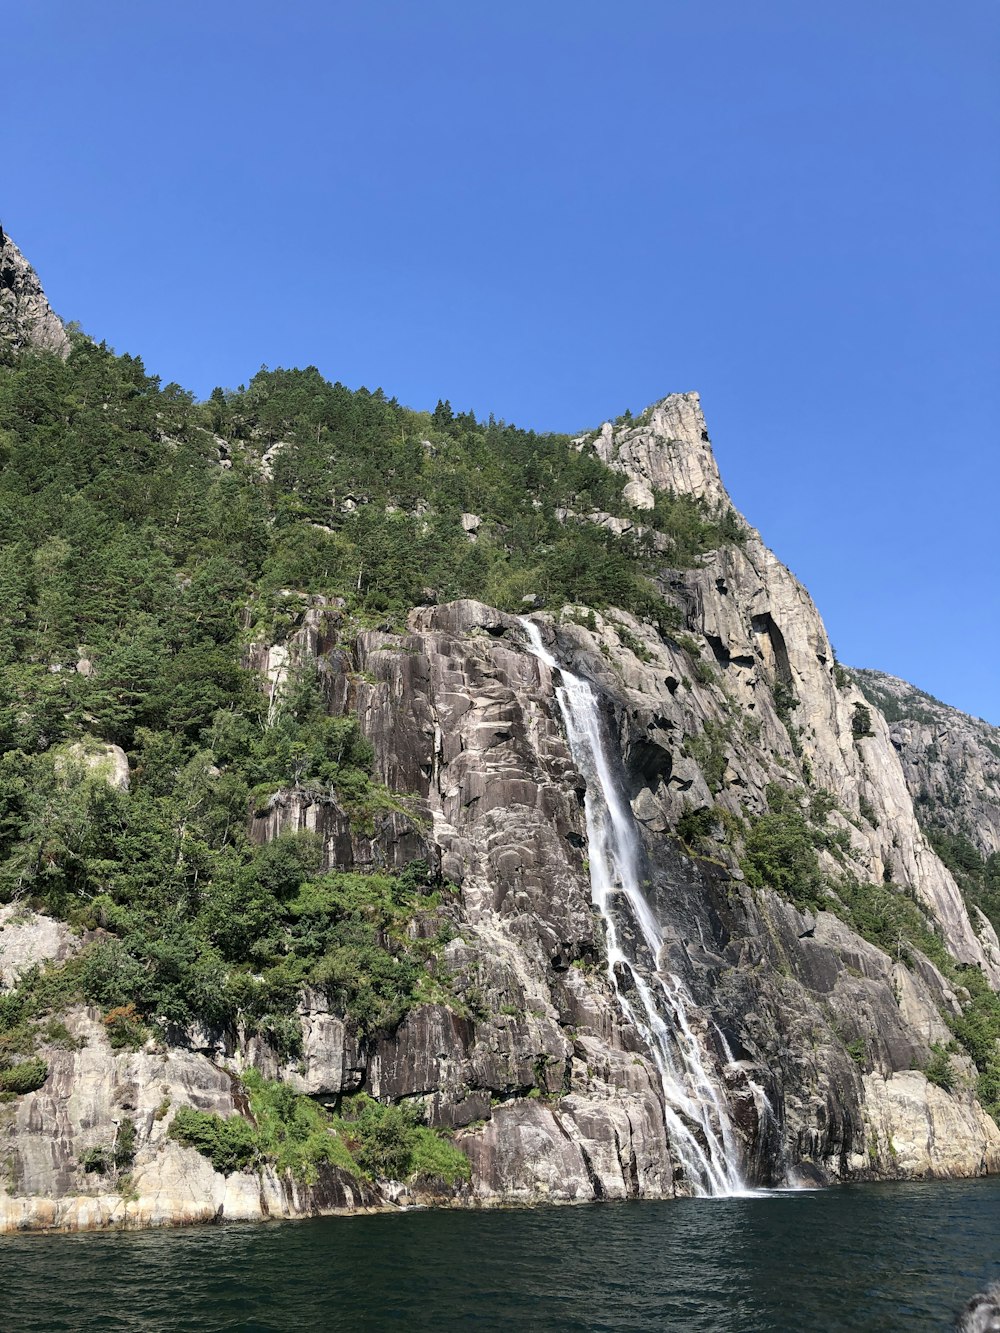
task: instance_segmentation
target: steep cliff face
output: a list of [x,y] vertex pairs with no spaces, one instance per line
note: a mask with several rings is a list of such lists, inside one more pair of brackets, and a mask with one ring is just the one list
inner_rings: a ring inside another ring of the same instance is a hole
[[[696,1003],[690,1020],[718,1085],[726,1090],[747,1178],[767,1182],[994,1170],[1000,1162],[1000,1133],[974,1100],[972,1062],[955,1055],[956,1087],[949,1093],[925,1079],[933,1044],[951,1040],[945,1017],[961,1012],[952,984],[919,953],[904,963],[866,942],[828,911],[805,915],[771,891],[749,889],[727,844],[693,861],[671,832],[684,809],[763,807],[767,785],[814,756],[814,763],[848,810],[869,790],[868,818],[838,816],[852,838],[844,860],[861,877],[910,876],[958,959],[989,965],[950,878],[925,845],[907,855],[880,826],[911,812],[891,745],[880,732],[856,742],[850,723],[857,692],[842,694],[813,646],[826,643],[818,617],[789,574],[766,602],[759,571],[731,556],[686,579],[707,647],[725,625],[742,684],[741,727],[723,725],[735,712],[723,654],[713,653],[712,678],[693,679],[693,649],[670,643],[621,612],[593,618],[593,630],[567,620],[544,631],[555,656],[596,683],[603,721],[644,844],[647,897],[665,935],[657,968],[681,979]],[[447,964],[468,1017],[459,1023],[439,1009],[416,1012],[370,1057],[357,1050],[346,1065],[383,1097],[429,1096],[440,1123],[458,1126],[474,1166],[473,1196],[483,1200],[646,1196],[690,1189],[664,1131],[661,1080],[646,1037],[624,1013],[603,967],[604,931],[592,903],[582,779],[570,751],[554,673],[527,652],[525,630],[517,619],[471,601],[413,611],[406,636],[363,631],[322,656],[332,706],[355,711],[375,746],[377,771],[395,790],[416,796],[429,823],[425,836],[446,880],[459,887],[460,938],[447,947]],[[768,672],[782,623],[788,628],[789,670],[806,698],[815,661],[824,691],[798,757],[774,707]],[[746,584],[753,590],[742,639],[737,640],[738,612],[703,620],[706,586],[733,604]],[[698,744],[706,733],[724,738],[718,762],[706,763]],[[753,614],[770,616],[765,646],[753,643]],[[339,612],[328,611],[324,635],[336,639]],[[641,976],[645,965],[635,949],[628,963]],[[391,838],[380,854],[393,865]]]
[[591,449],[607,465],[628,477],[626,499],[640,509],[650,507],[654,493],[669,490],[698,497],[713,505],[729,504],[729,498],[721,481],[697,393],[672,394],[646,410],[637,422],[618,427],[607,421],[598,432],[579,440],[581,447]]
[[989,951],[993,933],[1000,924],[1000,730],[944,704],[900,679],[868,669],[853,673],[868,698],[889,722],[891,742],[897,751],[921,826],[958,881],[975,927]]
[[50,307],[37,275],[11,239],[0,226],[0,343],[16,351],[25,346],[40,351],[53,352],[63,357],[69,356],[70,344],[63,324]]
[[[252,1067],[322,1101],[364,1089],[383,1101],[421,1102],[433,1124],[450,1130],[472,1165],[469,1184],[433,1196],[460,1203],[650,1197],[700,1191],[711,1178],[690,1166],[700,1153],[746,1184],[975,1173],[1000,1169],[1000,1131],[976,1099],[973,1061],[955,1050],[942,1077],[926,1078],[969,997],[959,978],[967,968],[1000,984],[1000,951],[988,923],[972,926],[959,888],[921,833],[892,728],[838,665],[810,597],[749,527],[744,541],[708,555],[695,570],[662,573],[661,589],[684,625],[666,636],[625,612],[575,608],[536,618],[542,654],[521,619],[470,600],[412,610],[404,633],[358,628],[337,605],[313,598],[281,644],[254,644],[247,657],[274,700],[300,665],[315,661],[329,712],[356,715],[374,750],[375,773],[399,799],[361,830],[327,793],[299,788],[278,792],[251,815],[257,839],[306,828],[320,835],[326,866],[367,869],[427,861],[444,886],[442,905],[409,925],[414,936],[447,938],[430,964],[441,994],[410,1009],[396,1031],[366,1038],[323,992],[307,990],[299,1007],[303,1051],[293,1059],[244,1032],[189,1032],[138,1052],[112,1052],[96,1011],[75,1012],[66,1047],[50,1046],[47,1082],[0,1109],[8,1188],[0,1203],[0,1227],[122,1225],[390,1205],[400,1188],[329,1172],[307,1189],[270,1168],[219,1175],[202,1156],[165,1135],[163,1102],[230,1114],[242,1109],[231,1075]],[[727,505],[696,395],[670,397],[635,421],[579,440],[622,474],[626,498],[640,513],[663,488]],[[797,882],[772,884],[746,858],[755,827],[770,812],[813,832],[819,867],[827,876],[918,903],[944,951],[938,965],[901,936],[885,949],[863,938],[818,880],[807,903]],[[32,961],[76,947],[68,933],[28,913],[0,918],[5,984]],[[96,1144],[112,1141],[126,1113],[138,1130],[127,1191],[96,1185],[79,1164]],[[593,734],[607,773],[583,772],[565,694],[571,676],[591,688]],[[620,797],[647,922],[629,904],[623,863],[605,854],[615,797]],[[597,902],[596,857],[612,869],[604,906]]]
[[[875,882],[889,879],[914,891],[935,918],[955,959],[984,967],[997,986],[996,939],[987,931],[984,942],[972,927],[958,887],[921,832],[898,749],[898,736],[857,685],[837,666],[823,623],[808,593],[764,545],[758,533],[750,528],[744,547],[721,550],[697,570],[668,579],[668,588],[684,605],[686,628],[695,634],[702,676],[706,667],[715,678],[709,686],[686,692],[702,722],[738,715],[724,746],[727,767],[720,784],[719,801],[733,810],[763,802],[768,783],[793,773],[803,787],[823,788],[834,795],[851,842],[849,865],[860,876]],[[605,426],[598,449],[634,484],[648,479],[660,432],[682,431],[682,438],[665,444],[668,457],[685,446],[695,461],[673,468],[671,486],[717,504],[729,502],[706,442],[709,436],[695,395],[683,395],[652,408],[649,424],[620,430]],[[641,693],[669,694],[636,662],[630,667]],[[986,822],[997,821],[995,803]]]
[[898,753],[911,796],[935,823],[951,833],[966,836],[985,858],[1000,852],[1000,729],[951,707],[895,677],[872,670],[858,670],[856,674],[863,691],[888,721],[892,744]]

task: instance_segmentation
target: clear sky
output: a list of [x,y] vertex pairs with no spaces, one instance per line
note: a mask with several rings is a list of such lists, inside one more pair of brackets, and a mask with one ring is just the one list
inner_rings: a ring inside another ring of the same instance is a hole
[[6,7],[0,109],[5,130],[0,220],[37,268],[57,311],[200,395],[246,381],[260,365],[316,365],[331,378],[384,389],[415,408],[438,399],[537,428],[579,430],[674,391],[699,389],[722,470],[735,501],[813,593],[843,661],[891,670],[952,703],[1000,724],[1000,600],[997,585],[1000,257],[1000,5],[997,0],[617,0],[511,0],[489,5],[471,0],[171,0],[37,0]]

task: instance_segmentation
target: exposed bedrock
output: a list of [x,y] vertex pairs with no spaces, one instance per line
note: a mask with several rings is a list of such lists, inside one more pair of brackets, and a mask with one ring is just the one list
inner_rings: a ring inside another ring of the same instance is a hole
[[984,858],[1000,852],[1000,729],[938,701],[904,681],[878,671],[864,670],[855,672],[869,697],[888,717],[891,742],[898,753],[911,795],[933,823],[954,835],[965,836]]
[[[643,1038],[624,1018],[603,972],[601,931],[590,900],[580,774],[574,768],[555,697],[553,675],[526,653],[518,620],[474,602],[414,611],[406,636],[363,633],[341,665],[352,679],[342,692],[375,745],[379,771],[422,801],[445,876],[460,888],[461,939],[449,946],[449,965],[479,1009],[467,1023],[445,1022],[439,1010],[416,1011],[375,1059],[367,1076],[387,1096],[428,1096],[438,1123],[469,1126],[462,1136],[476,1166],[476,1190],[484,1198],[543,1196],[578,1198],[586,1178],[593,1198],[632,1192],[671,1192],[674,1170],[660,1117],[658,1079]],[[822,1179],[995,1168],[1000,1136],[971,1098],[971,1068],[963,1069],[965,1087],[949,1097],[923,1077],[932,1042],[949,1040],[942,1013],[958,1011],[948,984],[926,959],[908,969],[864,941],[828,912],[806,918],[774,894],[750,892],[720,846],[719,865],[690,860],[670,833],[683,799],[709,792],[701,768],[681,750],[715,709],[719,686],[691,684],[680,700],[669,684],[685,670],[682,653],[649,640],[649,664],[621,651],[611,618],[600,618],[597,636],[575,626],[547,631],[555,649],[602,690],[604,721],[622,756],[618,778],[630,796],[646,849],[649,900],[665,931],[664,965],[683,978],[699,1008],[694,1023],[728,1095],[751,1179],[788,1180],[804,1167]],[[795,759],[763,684],[758,695],[762,726],[753,746],[738,738],[727,757],[726,787],[760,795],[775,772],[775,755]],[[935,908],[942,931],[956,954],[977,944],[960,904],[956,934],[950,934],[948,876],[927,849],[932,884],[912,883]],[[847,703],[824,681],[828,747],[857,757]],[[955,1108],[956,1134],[945,1152],[925,1130],[942,1095]],[[879,830],[853,827],[859,871],[881,870]],[[892,1156],[883,1123],[896,1114],[901,1135],[922,1136],[922,1152]],[[903,1073],[921,1104],[889,1095]],[[857,775],[841,768],[839,790],[857,799]],[[799,655],[797,633],[790,629],[784,643],[791,671]],[[885,761],[874,736],[867,771]],[[580,1176],[579,1144],[586,1143],[590,1169]],[[887,820],[897,793],[891,788],[880,806]],[[764,683],[768,669],[744,642]],[[612,664],[598,650],[601,641],[615,649]],[[619,1144],[611,1160],[594,1145]],[[623,1154],[636,1168],[621,1175]]]
[[15,350],[26,348],[41,352],[52,352],[64,358],[69,354],[70,342],[62,322],[51,309],[36,272],[0,226],[0,342]]

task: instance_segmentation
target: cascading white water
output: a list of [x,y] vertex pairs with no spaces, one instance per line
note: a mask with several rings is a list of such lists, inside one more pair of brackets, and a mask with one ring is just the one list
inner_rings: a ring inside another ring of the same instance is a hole
[[[521,617],[532,654],[561,676],[556,691],[573,759],[587,782],[585,809],[592,896],[605,924],[609,979],[624,1013],[645,1038],[662,1079],[666,1131],[689,1184],[698,1194],[729,1195],[744,1192],[735,1140],[726,1103],[707,1071],[701,1048],[687,1016],[695,1006],[681,979],[659,968],[663,935],[642,890],[640,845],[632,813],[614,780],[601,731],[597,697],[590,683],[561,666],[545,647],[537,624]],[[621,946],[618,925],[612,907],[616,894],[626,902],[649,954],[652,985],[629,960]],[[621,985],[618,969],[627,969],[639,1003],[634,1004]]]

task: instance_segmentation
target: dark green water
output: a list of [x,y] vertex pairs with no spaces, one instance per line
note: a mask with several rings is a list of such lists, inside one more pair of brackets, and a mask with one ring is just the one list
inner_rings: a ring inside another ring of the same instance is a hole
[[422,1212],[280,1224],[55,1237],[0,1237],[0,1329],[5,1333],[121,1330],[163,1333],[185,1330],[511,1330],[748,1331],[944,1329],[969,1295],[1000,1275],[1000,1180],[872,1186],[744,1199],[633,1204],[486,1213]]

